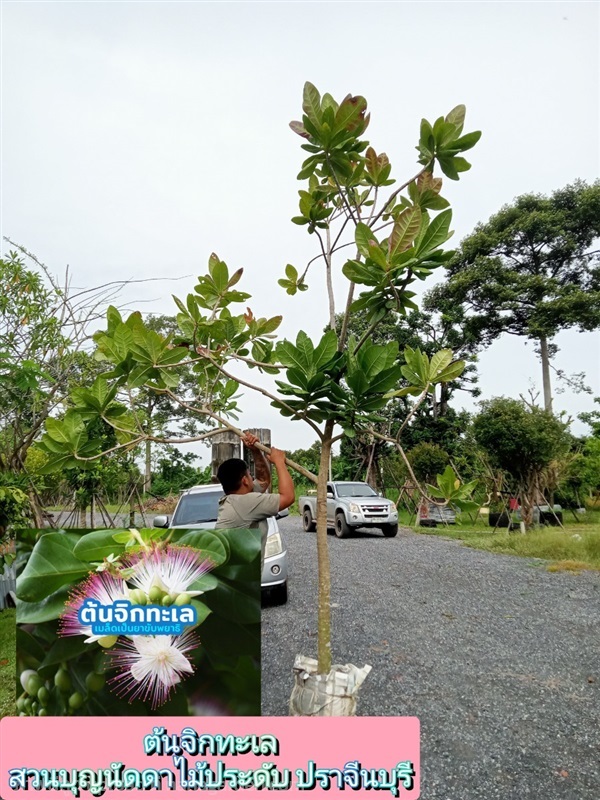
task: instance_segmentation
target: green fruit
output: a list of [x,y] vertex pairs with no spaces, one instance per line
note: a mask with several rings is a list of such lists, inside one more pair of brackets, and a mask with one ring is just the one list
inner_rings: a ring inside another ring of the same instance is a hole
[[98,642],[99,645],[104,648],[111,648],[117,642],[118,636],[114,635],[112,636],[105,636],[99,639]]
[[26,698],[24,702],[24,708],[26,712],[30,712],[32,708],[32,704],[33,702],[30,698]]
[[16,704],[17,710],[22,713],[25,709],[25,698],[21,697],[17,699]]
[[153,586],[148,594],[149,599],[153,603],[160,603],[164,595],[164,591],[157,586]]
[[179,606],[191,604],[191,596],[186,593],[182,593],[177,596],[175,601],[175,605]]
[[173,604],[174,600],[174,599],[171,595],[167,594],[162,598],[161,604],[164,606],[169,606]]
[[94,692],[98,692],[104,687],[105,683],[105,675],[91,672],[86,676],[86,686],[89,691]]
[[133,604],[144,605],[146,604],[147,598],[144,592],[140,589],[135,589],[130,591],[129,596],[130,600]]
[[68,704],[71,709],[76,710],[80,708],[83,705],[84,699],[80,692],[75,692],[69,697]]
[[40,707],[39,703],[37,701],[33,701],[35,702],[32,702],[31,711],[36,715]]
[[45,706],[49,700],[50,694],[48,690],[44,685],[38,690],[37,697],[40,703]]
[[55,675],[54,680],[54,684],[60,691],[65,692],[70,691],[72,684],[71,679],[69,674],[66,670],[61,667]]
[[37,673],[30,676],[29,677],[26,683],[26,690],[28,694],[32,696],[36,696],[39,689],[43,687],[43,682]]
[[[35,670],[28,669],[23,671],[20,676],[20,682],[23,690],[27,692],[27,684],[30,678],[36,677],[40,682],[40,686],[42,682]],[[36,688],[36,692],[32,692],[35,694],[37,692]]]
[[43,708],[41,708],[38,712],[38,717],[48,716],[48,712],[47,709]]

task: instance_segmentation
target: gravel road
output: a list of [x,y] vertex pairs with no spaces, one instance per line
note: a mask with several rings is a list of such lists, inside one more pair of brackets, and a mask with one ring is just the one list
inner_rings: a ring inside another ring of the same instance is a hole
[[[421,723],[421,797],[425,800],[519,800],[532,797],[542,800],[600,800],[600,574],[592,571],[578,575],[546,572],[544,561],[495,555],[465,547],[456,541],[401,530],[395,539],[384,539],[377,531],[342,540],[329,536],[332,577],[332,646],[335,662],[373,665],[359,696],[358,714],[419,716]],[[287,606],[263,608],[262,635],[263,715],[285,715],[292,684],[291,669],[296,653],[316,656],[316,535],[303,532],[299,516],[279,521],[291,556],[290,594]]]

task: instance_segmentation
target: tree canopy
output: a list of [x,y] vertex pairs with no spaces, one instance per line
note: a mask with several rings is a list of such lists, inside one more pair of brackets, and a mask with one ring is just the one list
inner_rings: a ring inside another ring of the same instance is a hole
[[528,405],[522,401],[501,397],[481,402],[481,410],[472,423],[477,443],[487,452],[492,464],[500,468],[512,478],[514,488],[521,496],[526,524],[531,525],[531,514],[535,500],[542,492],[541,473],[555,459],[566,453],[569,449],[572,439],[567,430],[567,425],[549,412],[538,407]]
[[550,360],[554,349],[548,341],[560,331],[574,327],[582,331],[592,331],[600,326],[600,259],[593,243],[600,235],[600,180],[591,185],[578,181],[547,196],[536,194],[523,195],[491,217],[487,223],[478,225],[472,234],[465,238],[447,268],[447,279],[428,294],[424,305],[453,315],[461,308],[465,319],[465,330],[482,346],[487,346],[505,332],[538,342],[542,363],[545,408],[551,410]]

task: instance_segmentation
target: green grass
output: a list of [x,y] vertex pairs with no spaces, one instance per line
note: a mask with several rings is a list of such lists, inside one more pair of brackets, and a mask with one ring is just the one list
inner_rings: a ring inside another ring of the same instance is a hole
[[0,612],[0,717],[16,715],[15,679],[16,675],[16,609],[5,609]]
[[[592,569],[600,570],[600,512],[589,510],[585,516],[585,522],[570,521],[565,511],[564,528],[545,526],[534,529],[524,534],[517,531],[508,533],[505,529],[494,532],[487,524],[487,518],[480,519],[475,526],[468,519],[462,519],[455,525],[447,526],[439,525],[435,528],[414,528],[414,516],[411,527],[420,534],[443,536],[463,541],[466,546],[487,551],[524,557],[545,559],[551,562],[548,568],[552,571]],[[407,524],[408,516],[405,511],[401,515],[401,524]]]

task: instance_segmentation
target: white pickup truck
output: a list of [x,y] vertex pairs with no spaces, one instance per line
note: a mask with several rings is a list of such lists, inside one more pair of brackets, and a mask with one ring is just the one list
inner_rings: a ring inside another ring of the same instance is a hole
[[[327,483],[327,525],[334,529],[336,536],[343,538],[349,535],[353,529],[364,528],[379,528],[385,537],[395,537],[398,531],[398,512],[395,504],[379,495],[367,483],[338,481]],[[299,497],[299,508],[302,515],[304,531],[316,531],[316,495]]]

